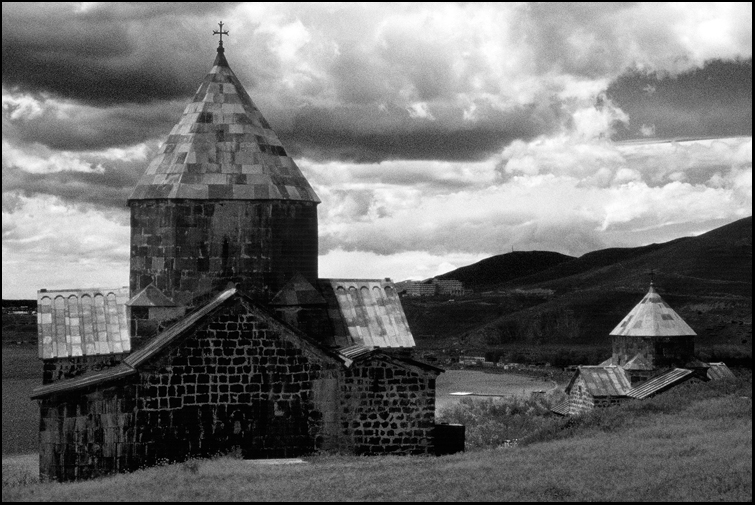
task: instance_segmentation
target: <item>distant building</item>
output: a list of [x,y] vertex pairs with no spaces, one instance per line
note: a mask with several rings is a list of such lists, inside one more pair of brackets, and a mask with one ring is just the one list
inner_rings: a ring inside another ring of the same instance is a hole
[[694,338],[696,334],[687,324],[656,292],[651,281],[648,293],[610,333],[613,339],[613,350],[611,358],[596,366],[577,366],[573,376],[566,388],[568,399],[551,409],[560,415],[575,415],[597,408],[610,406],[634,399],[644,399],[667,390],[691,379],[714,380],[734,377],[724,363],[704,363],[694,357]]
[[483,366],[486,360],[483,356],[461,356],[459,359],[459,363],[466,366]]
[[426,281],[407,281],[397,284],[397,287],[408,296],[416,297],[441,295],[452,296],[458,296],[466,294],[466,292],[461,281],[455,280],[444,280],[432,279],[430,282]]
[[437,288],[437,294],[442,295],[460,296],[460,295],[464,294],[464,290],[462,282],[457,280],[450,279],[446,280],[438,279],[434,279],[433,282]]
[[416,297],[427,296],[435,296],[437,293],[437,288],[435,284],[430,283],[416,282],[412,282],[406,286],[406,291],[407,295]]

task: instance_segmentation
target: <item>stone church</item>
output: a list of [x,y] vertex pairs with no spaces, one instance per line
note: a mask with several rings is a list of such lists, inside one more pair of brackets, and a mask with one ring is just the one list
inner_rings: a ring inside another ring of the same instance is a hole
[[562,415],[576,415],[598,408],[619,404],[627,400],[644,399],[666,391],[689,380],[715,380],[735,377],[724,363],[704,363],[694,356],[694,330],[660,297],[651,281],[649,291],[611,332],[612,342],[612,356],[599,365],[578,367],[565,390],[569,398],[551,410]]
[[39,356],[43,361],[43,385],[32,392],[40,407],[39,442],[41,479],[76,480],[172,461],[237,451],[247,458],[291,457],[331,450],[359,454],[427,454],[435,452],[435,379],[443,370],[412,358],[414,342],[395,287],[389,279],[323,279],[318,277],[318,197],[227,63],[221,40],[213,66],[128,199],[131,215],[131,243],[129,287],[38,291]]

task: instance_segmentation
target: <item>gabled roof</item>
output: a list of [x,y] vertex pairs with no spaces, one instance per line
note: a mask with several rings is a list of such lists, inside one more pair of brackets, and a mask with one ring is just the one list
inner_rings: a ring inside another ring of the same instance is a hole
[[690,378],[693,372],[691,370],[676,368],[653,378],[627,391],[626,395],[632,398],[639,399],[644,399],[652,395],[656,394],[676,385]]
[[338,279],[319,279],[318,284],[323,295],[328,304],[328,313],[335,329],[335,345],[342,347],[357,345],[369,347],[414,347],[415,343],[394,285],[390,280]]
[[143,289],[126,302],[126,306],[137,307],[176,307],[180,306],[152,284],[150,284]]
[[579,366],[566,389],[566,394],[570,393],[573,385],[578,377],[582,377],[589,393],[595,397],[606,397],[625,396],[627,391],[631,389],[631,385],[622,368],[621,367],[610,365],[612,366]]
[[655,291],[651,283],[649,291],[645,296],[611,332],[611,336],[683,336],[696,334],[687,324]]
[[647,371],[654,370],[654,367],[649,363],[645,357],[640,354],[637,354],[623,365],[622,368],[626,370],[642,370]]
[[61,380],[53,383],[35,388],[32,393],[31,398],[36,399],[44,397],[52,394],[71,391],[129,376],[137,373],[137,370],[127,364],[121,363],[118,365],[102,370],[88,372],[77,377],[70,379]]
[[568,415],[569,409],[569,398],[567,398],[550,408],[551,411],[559,415],[564,416]]
[[269,305],[278,306],[295,306],[318,305],[326,305],[325,299],[305,277],[297,272],[273,298]]
[[201,322],[205,318],[209,317],[217,310],[222,310],[222,306],[234,295],[244,297],[261,317],[269,317],[268,324],[274,324],[278,323],[299,336],[310,349],[334,359],[346,360],[337,353],[323,348],[302,333],[267,315],[263,309],[233,287],[219,293],[209,302],[183,318],[152,339],[148,344],[129,355],[118,365],[101,371],[89,372],[75,378],[61,380],[52,384],[39,387],[34,390],[32,398],[38,398],[56,393],[67,392],[115,380],[136,373],[139,367],[145,364],[161,351],[177,341],[190,329]]
[[209,302],[188,315],[168,328],[143,347],[125,358],[122,363],[104,370],[89,372],[75,378],[61,380],[55,383],[35,388],[31,398],[39,398],[58,393],[68,392],[108,382],[135,374],[141,366],[146,364],[163,350],[179,341],[186,332],[197,325],[217,311],[222,310],[225,303],[234,296],[244,298],[260,317],[266,318],[266,325],[279,325],[298,338],[311,351],[318,353],[324,358],[343,363],[347,368],[356,361],[376,357],[393,361],[403,365],[442,373],[441,368],[406,357],[389,355],[376,348],[370,348],[359,345],[337,350],[327,349],[300,331],[276,319],[244,294],[237,292],[236,288],[230,288],[218,294]]
[[729,379],[733,379],[736,377],[731,370],[722,362],[715,363],[708,363],[709,367],[707,371],[707,375],[708,379],[713,380]]
[[395,362],[402,366],[408,365],[440,373],[446,371],[441,368],[422,361],[416,360],[410,357],[397,355],[386,353],[383,349],[366,347],[361,345],[354,345],[352,346],[338,349],[337,352],[339,356],[344,362],[347,368],[351,366],[353,362],[358,362],[377,357]]
[[220,46],[212,68],[199,87],[192,101],[187,105],[181,118],[177,123],[131,194],[129,201],[158,199],[281,200],[295,200],[319,203],[319,199],[291,157],[287,154],[278,137],[251,99],[230,67]]
[[37,313],[39,356],[42,359],[118,354],[130,351],[130,339],[129,326],[126,314],[126,303],[129,293],[129,287],[56,290],[40,290],[37,297],[38,309]]
[[220,293],[208,303],[204,305],[169,327],[150,341],[143,347],[135,351],[124,360],[124,363],[135,368],[145,362],[151,357],[166,347],[178,337],[202,319],[211,313],[237,292],[236,288],[230,288]]

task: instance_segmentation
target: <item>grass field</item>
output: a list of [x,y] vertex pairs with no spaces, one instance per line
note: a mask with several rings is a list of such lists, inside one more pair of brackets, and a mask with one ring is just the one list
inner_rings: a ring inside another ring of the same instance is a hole
[[2,501],[342,501],[746,501],[752,501],[752,378],[735,383],[690,385],[646,401],[608,409],[561,426],[558,431],[541,433],[518,447],[493,450],[479,450],[443,457],[367,457],[321,456],[305,458],[305,465],[264,465],[228,457],[169,465],[86,482],[64,484],[36,482],[36,461],[28,457],[4,458]]
[[39,413],[37,403],[29,398],[33,389],[41,384],[42,372],[41,363],[37,356],[37,347],[28,345],[3,345],[2,350],[2,455],[36,452],[38,448],[37,440]]

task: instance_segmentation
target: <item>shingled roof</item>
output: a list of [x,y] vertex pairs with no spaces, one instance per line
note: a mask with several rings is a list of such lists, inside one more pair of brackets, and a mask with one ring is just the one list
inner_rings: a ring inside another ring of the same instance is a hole
[[645,296],[613,330],[609,335],[616,336],[676,336],[697,335],[692,329],[656,292],[652,284]]
[[390,280],[340,279],[319,279],[320,290],[328,304],[328,313],[335,329],[334,344],[340,347],[348,347],[354,345],[360,345],[368,347],[414,347],[415,343],[394,285]]
[[46,359],[125,353],[130,351],[130,337],[126,309],[129,291],[128,287],[55,290],[39,290],[38,295],[38,326],[39,358]]
[[219,47],[213,66],[190,103],[131,194],[129,201],[154,199],[295,200],[320,203],[319,199],[293,160],[286,152],[277,136],[251,99],[230,67],[224,55],[223,48]]
[[595,397],[618,397],[625,396],[627,392],[631,389],[631,385],[624,371],[621,367],[610,365],[612,366],[580,366],[567,386],[565,391],[568,395],[578,376],[583,378],[586,387],[590,394]]

